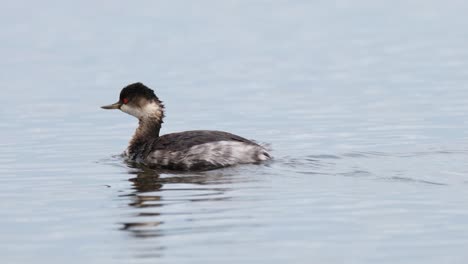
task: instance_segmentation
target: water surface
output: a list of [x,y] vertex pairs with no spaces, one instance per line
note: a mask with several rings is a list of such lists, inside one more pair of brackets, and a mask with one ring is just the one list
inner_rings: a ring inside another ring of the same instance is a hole
[[[141,1],[137,3],[101,1],[82,1],[73,3],[24,1],[5,3],[0,12],[1,43],[0,106],[0,262],[9,263],[285,263],[466,263],[468,239],[468,166],[468,49],[468,5],[462,1],[394,1],[386,3],[366,1],[206,1]],[[224,130],[270,144],[275,161],[259,166],[249,165],[201,173],[158,172],[131,166],[119,158],[138,122],[123,113],[103,111],[98,106],[114,102],[122,86],[139,80],[153,88],[166,105],[167,115],[162,133],[196,129]]]

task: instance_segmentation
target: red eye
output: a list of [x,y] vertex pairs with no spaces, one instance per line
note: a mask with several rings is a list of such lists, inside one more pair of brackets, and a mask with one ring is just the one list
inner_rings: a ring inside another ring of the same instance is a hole
[[127,104],[129,100],[127,99],[129,98],[124,98],[123,101],[124,104]]

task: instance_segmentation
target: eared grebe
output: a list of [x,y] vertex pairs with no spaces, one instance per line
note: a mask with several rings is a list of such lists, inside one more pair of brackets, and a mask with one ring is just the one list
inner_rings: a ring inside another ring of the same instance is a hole
[[257,163],[270,159],[268,152],[261,146],[247,139],[226,132],[201,130],[167,134],[162,136],[159,135],[164,116],[164,106],[152,90],[141,83],[133,83],[122,89],[119,101],[111,105],[101,107],[105,109],[118,109],[139,119],[139,125],[124,154],[131,160],[143,163],[150,167],[179,170],[208,170],[240,164]]

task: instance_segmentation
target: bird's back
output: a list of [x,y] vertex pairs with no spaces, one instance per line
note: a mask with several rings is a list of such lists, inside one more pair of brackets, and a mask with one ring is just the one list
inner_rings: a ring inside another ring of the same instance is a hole
[[237,164],[261,162],[270,158],[268,152],[261,146],[245,138],[230,133],[219,131],[197,130],[177,133],[173,133],[161,136],[152,144],[151,151],[145,160],[148,165],[158,167],[182,170],[206,170],[229,166]]

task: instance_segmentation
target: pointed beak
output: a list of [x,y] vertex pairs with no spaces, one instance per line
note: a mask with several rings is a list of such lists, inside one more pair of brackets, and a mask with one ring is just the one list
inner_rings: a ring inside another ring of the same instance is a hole
[[103,106],[100,108],[105,109],[120,109],[120,108],[122,104],[119,102],[109,105]]

